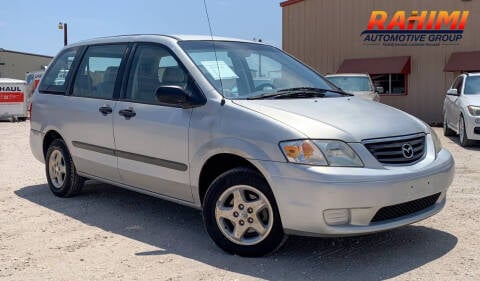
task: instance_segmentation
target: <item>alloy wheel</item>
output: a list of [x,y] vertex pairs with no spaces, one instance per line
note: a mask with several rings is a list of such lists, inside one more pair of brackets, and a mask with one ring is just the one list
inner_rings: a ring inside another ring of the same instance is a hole
[[244,185],[237,185],[229,188],[223,192],[217,201],[215,211],[215,216],[218,227],[226,238],[235,243],[241,245],[252,245],[257,244],[264,240],[269,234],[273,225],[273,210],[271,204],[266,196],[258,190],[250,186]]
[[65,181],[66,173],[66,167],[64,158],[62,154],[59,150],[54,150],[50,155],[48,163],[49,167],[49,173],[50,179],[52,183],[55,188],[61,188]]

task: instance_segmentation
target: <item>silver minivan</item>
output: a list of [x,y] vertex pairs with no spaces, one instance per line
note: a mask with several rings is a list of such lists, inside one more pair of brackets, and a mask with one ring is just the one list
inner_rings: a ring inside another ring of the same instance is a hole
[[207,231],[217,245],[228,252],[244,256],[261,256],[279,248],[288,234],[315,236],[332,236],[355,235],[386,230],[420,221],[439,212],[445,205],[446,193],[454,175],[454,162],[450,153],[443,148],[434,131],[422,121],[397,109],[348,94],[337,88],[313,70],[275,47],[246,41],[198,36],[135,35],[95,39],[67,46],[53,60],[33,97],[30,141],[32,152],[38,160],[45,163],[47,180],[52,192],[59,197],[73,196],[80,191],[85,180],[93,179],[201,209]]

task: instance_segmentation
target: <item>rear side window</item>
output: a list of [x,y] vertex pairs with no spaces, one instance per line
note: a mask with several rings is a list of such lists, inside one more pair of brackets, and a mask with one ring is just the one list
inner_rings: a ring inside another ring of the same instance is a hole
[[115,83],[122,60],[122,59],[127,47],[126,45],[103,45],[99,46],[92,46],[88,48],[81,62],[74,81],[72,96],[85,97],[104,99],[111,99],[114,93]]
[[60,54],[51,65],[50,65],[39,86],[39,92],[56,93],[61,94],[65,94],[68,80],[71,73],[71,69],[77,54],[77,48],[67,50]]

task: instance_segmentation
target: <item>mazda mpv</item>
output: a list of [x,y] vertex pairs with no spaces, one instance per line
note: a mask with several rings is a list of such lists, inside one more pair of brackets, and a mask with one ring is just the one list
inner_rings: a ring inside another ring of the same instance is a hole
[[227,252],[244,256],[260,256],[278,249],[288,234],[326,237],[363,234],[386,230],[420,221],[439,212],[445,206],[446,194],[454,173],[454,162],[450,153],[444,149],[434,131],[422,121],[397,109],[350,95],[337,88],[312,69],[277,48],[264,44],[232,39],[189,36],[134,35],[95,39],[66,46],[53,60],[33,97],[30,141],[32,152],[38,160],[45,163],[47,182],[54,195],[62,197],[73,196],[80,191],[85,180],[92,179],[201,209],[206,230],[216,244]]

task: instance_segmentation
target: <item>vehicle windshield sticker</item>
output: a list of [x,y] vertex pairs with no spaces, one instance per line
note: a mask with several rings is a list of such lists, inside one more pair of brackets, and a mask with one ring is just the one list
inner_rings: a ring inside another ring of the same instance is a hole
[[[239,78],[231,68],[223,61],[201,61],[201,63],[212,77],[216,80],[219,80],[220,78],[225,79],[230,79]],[[219,74],[220,71],[220,76]]]

